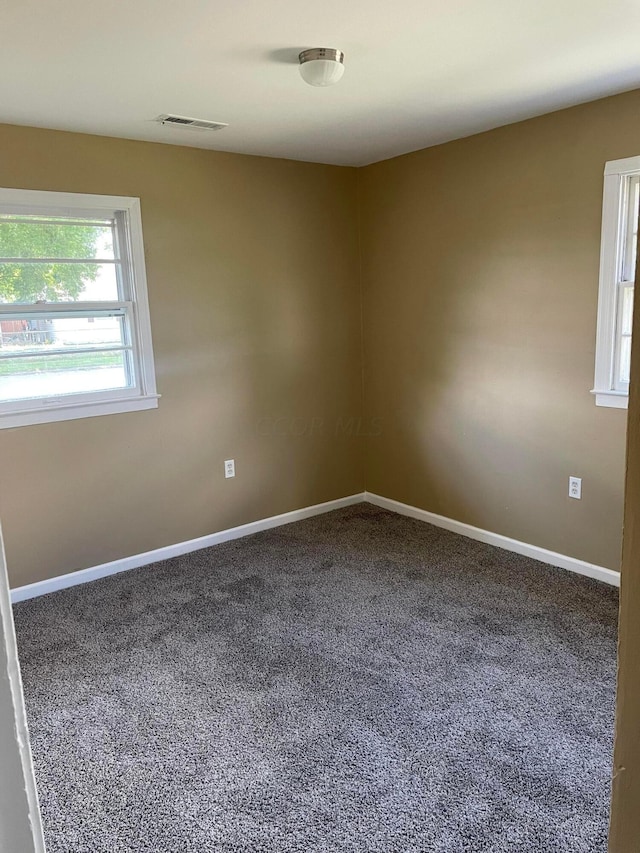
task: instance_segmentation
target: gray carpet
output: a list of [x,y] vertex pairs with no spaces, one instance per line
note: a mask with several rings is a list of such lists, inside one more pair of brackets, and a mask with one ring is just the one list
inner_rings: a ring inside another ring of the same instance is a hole
[[614,705],[617,592],[612,588],[369,506],[360,505],[21,604],[15,613],[35,763],[49,853],[197,853],[243,851],[247,853],[416,853],[504,853],[605,853]]

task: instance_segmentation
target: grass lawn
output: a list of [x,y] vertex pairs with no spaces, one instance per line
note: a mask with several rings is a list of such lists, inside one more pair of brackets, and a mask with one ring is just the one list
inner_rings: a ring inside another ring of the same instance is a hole
[[0,376],[11,376],[44,372],[63,371],[71,371],[85,369],[95,369],[122,366],[123,356],[121,352],[98,352],[94,353],[65,354],[44,356],[35,355],[18,358],[0,358]]

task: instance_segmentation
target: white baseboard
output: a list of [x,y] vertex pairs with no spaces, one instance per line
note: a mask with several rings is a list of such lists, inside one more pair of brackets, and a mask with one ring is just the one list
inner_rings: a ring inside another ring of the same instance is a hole
[[270,517],[165,547],[156,549],[96,566],[15,588],[11,592],[11,599],[14,604],[18,602],[95,580],[157,562],[246,536],[362,502],[366,499],[363,492]]
[[66,574],[42,581],[15,588],[11,592],[12,603],[18,602],[171,558],[287,524],[361,502],[367,502],[396,513],[414,518],[491,545],[538,560],[544,563],[590,577],[614,586],[620,586],[620,576],[618,572],[479,528],[369,492],[364,492],[270,517],[201,537]]
[[614,586],[620,586],[620,573],[612,570],[495,533],[387,498],[365,491],[365,501],[396,513],[418,519],[478,541],[529,557],[544,563],[590,577]]

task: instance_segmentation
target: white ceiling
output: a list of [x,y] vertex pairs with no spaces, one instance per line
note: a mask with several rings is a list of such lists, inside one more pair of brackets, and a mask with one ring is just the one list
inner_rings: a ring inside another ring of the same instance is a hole
[[[0,6],[0,121],[334,164],[361,165],[571,105],[640,86],[640,3],[633,0],[342,0],[112,0],[4,0]],[[297,52],[316,45],[344,50],[346,71],[340,84],[324,89],[311,88],[302,81],[297,68]],[[167,112],[230,123],[224,131],[206,133],[159,126],[153,119]]]

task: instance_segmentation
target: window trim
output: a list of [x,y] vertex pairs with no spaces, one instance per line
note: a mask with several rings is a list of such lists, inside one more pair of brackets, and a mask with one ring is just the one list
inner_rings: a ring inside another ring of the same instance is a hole
[[628,177],[640,174],[640,156],[635,156],[605,163],[602,217],[601,242],[594,387],[591,392],[595,397],[596,406],[600,406],[626,409],[628,405],[628,391],[615,390],[613,378],[616,359],[618,312],[618,274],[621,267],[626,221],[623,208],[625,201],[624,188]]
[[[14,401],[0,407],[0,429],[157,408],[159,396],[156,383],[145,263],[140,198],[6,188],[0,188],[0,212],[21,212],[38,215],[75,216],[79,210],[85,215],[92,212],[99,216],[109,215],[123,218],[124,227],[120,230],[127,242],[125,255],[130,265],[123,264],[123,274],[127,276],[128,301],[119,303],[129,313],[134,357],[139,380],[138,387]],[[60,312],[112,306],[116,303],[74,303],[50,303],[40,306],[14,305],[5,307],[9,313],[28,310]]]

